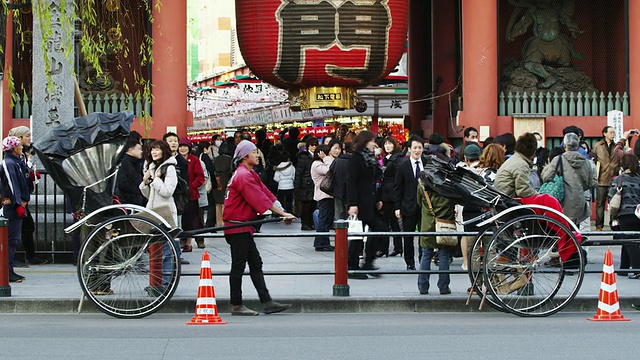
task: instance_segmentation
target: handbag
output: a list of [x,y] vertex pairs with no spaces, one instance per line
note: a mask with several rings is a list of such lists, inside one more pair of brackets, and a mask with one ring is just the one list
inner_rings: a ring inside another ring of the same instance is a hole
[[[357,232],[359,233],[364,232],[363,224],[362,221],[357,218],[358,217],[354,215],[350,215],[347,219],[348,225],[348,233]],[[363,236],[348,236],[348,240],[363,240]]]
[[[438,218],[435,215],[429,194],[426,190],[423,190],[430,210],[435,219],[435,232],[453,232],[457,231],[456,222],[455,220],[450,220]],[[436,244],[444,246],[453,247],[457,246],[458,242],[458,236],[452,235],[437,235],[436,238]]]
[[200,157],[201,165],[203,169],[205,177],[205,182],[203,186],[207,194],[211,192],[213,186],[212,183],[211,179],[211,175],[208,171],[204,162],[202,159],[203,154],[201,154]]
[[609,202],[609,207],[610,215],[614,218],[615,218],[621,206],[622,194],[622,181],[621,176],[618,176],[616,180],[617,187],[616,189],[616,193],[611,199]]
[[551,181],[546,182],[540,186],[538,192],[541,194],[548,194],[554,197],[562,204],[564,200],[565,194],[564,182],[563,175],[563,159],[561,156],[556,167],[556,173]]
[[323,178],[319,186],[320,190],[328,195],[334,196],[333,195],[334,185],[333,178],[334,180],[335,170],[335,160],[330,166],[327,172]]

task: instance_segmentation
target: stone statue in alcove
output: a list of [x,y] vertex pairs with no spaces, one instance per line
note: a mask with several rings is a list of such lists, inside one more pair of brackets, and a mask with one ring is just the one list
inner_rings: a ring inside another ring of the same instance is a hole
[[89,61],[85,60],[79,76],[79,87],[87,93],[96,94],[109,94],[117,91],[121,82],[115,80],[108,67],[110,59],[105,53],[99,57],[99,61],[101,69],[99,73]]
[[[523,58],[518,62],[513,62],[507,66],[503,73],[502,86],[503,90],[515,92],[543,90],[554,91],[589,91],[594,90],[591,80],[581,69],[572,66],[571,62],[572,58],[583,59],[584,57],[574,49],[572,39],[582,32],[572,18],[575,8],[575,0],[508,0],[515,8],[511,15],[506,32],[506,42],[512,42],[518,37],[527,33],[532,26],[533,35],[524,42],[521,52]],[[562,32],[564,25],[572,37]]]

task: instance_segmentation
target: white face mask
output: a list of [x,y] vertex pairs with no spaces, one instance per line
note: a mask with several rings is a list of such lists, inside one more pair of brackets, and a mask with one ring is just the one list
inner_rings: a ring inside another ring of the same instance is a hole
[[379,156],[381,154],[381,150],[379,148],[375,148],[374,150],[374,154],[377,156]]
[[544,147],[544,143],[542,141],[538,141],[537,144],[538,148],[542,148]]
[[214,145],[218,147],[222,144],[222,140],[215,140],[214,144],[216,144]]

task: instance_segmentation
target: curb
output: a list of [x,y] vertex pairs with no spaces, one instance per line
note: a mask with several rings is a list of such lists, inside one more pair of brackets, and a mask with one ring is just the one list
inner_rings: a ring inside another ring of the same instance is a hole
[[[293,313],[403,313],[414,312],[421,313],[454,312],[458,313],[489,312],[497,312],[486,303],[483,310],[478,310],[479,300],[478,296],[473,298],[470,306],[465,306],[467,297],[455,296],[435,299],[423,297],[369,298],[298,298],[294,299],[278,298],[277,302],[291,303],[292,307],[286,312]],[[0,313],[37,314],[78,314],[79,299],[17,299],[5,298],[0,300]],[[196,300],[192,299],[174,297],[158,312],[163,313],[176,313],[193,314],[195,310]],[[565,307],[563,311],[578,312],[596,312],[599,300],[589,297],[582,297],[578,296]],[[619,298],[621,310],[633,310],[632,304],[640,304],[640,296]],[[89,301],[85,299],[81,313],[99,313],[98,309]],[[220,313],[230,313],[230,307],[229,300],[217,300],[218,309]],[[257,299],[245,300],[246,307],[260,311],[262,306]]]

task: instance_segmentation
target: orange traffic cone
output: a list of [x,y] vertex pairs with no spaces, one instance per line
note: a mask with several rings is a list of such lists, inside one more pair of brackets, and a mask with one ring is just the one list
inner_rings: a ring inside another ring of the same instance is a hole
[[631,321],[621,314],[620,309],[615,275],[613,261],[613,257],[609,248],[605,254],[599,299],[597,312],[593,318],[586,318],[591,321]]
[[201,267],[200,280],[197,297],[197,301],[196,305],[195,314],[191,321],[186,323],[188,325],[210,325],[227,324],[219,317],[215,296],[215,292],[212,279],[212,274],[210,264],[210,259],[209,254],[205,251],[203,254]]

